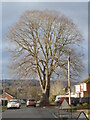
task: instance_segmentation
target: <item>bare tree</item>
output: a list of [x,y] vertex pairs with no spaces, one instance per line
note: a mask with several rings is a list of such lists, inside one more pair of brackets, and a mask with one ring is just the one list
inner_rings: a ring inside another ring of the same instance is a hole
[[50,83],[51,77],[58,75],[58,71],[60,71],[59,75],[60,74],[66,74],[67,76],[67,57],[70,53],[71,59],[71,69],[73,72],[74,76],[78,75],[81,69],[81,61],[78,56],[78,52],[76,50],[82,39],[82,37],[79,31],[71,19],[69,19],[63,15],[60,15],[58,12],[54,11],[50,11],[46,10],[48,11],[26,11],[20,18],[18,22],[9,29],[7,36],[8,42],[9,40],[12,44],[11,48],[10,46],[11,56],[12,62],[10,62],[12,72],[14,69],[14,73],[16,73],[15,77],[20,79],[21,78],[30,78],[31,76],[35,77],[39,77],[38,78],[40,82],[40,86],[42,91],[42,98],[41,100],[44,105],[49,103],[50,87]]
[[50,86],[51,86],[50,89],[50,94],[51,96],[58,95],[62,95],[66,93],[64,91],[65,85],[63,81],[58,79],[58,80],[52,82]]

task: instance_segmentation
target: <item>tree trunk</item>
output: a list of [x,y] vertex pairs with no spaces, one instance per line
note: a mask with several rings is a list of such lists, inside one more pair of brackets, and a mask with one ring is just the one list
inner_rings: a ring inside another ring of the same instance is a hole
[[50,82],[48,85],[45,93],[42,93],[41,102],[41,106],[45,106],[49,105],[49,101],[50,89]]

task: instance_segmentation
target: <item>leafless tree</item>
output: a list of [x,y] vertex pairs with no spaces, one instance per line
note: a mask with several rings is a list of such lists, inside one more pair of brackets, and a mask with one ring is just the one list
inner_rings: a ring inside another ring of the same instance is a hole
[[64,82],[61,80],[55,80],[57,81],[53,81],[50,86],[51,86],[50,89],[50,95],[52,96],[57,95],[61,95],[65,94],[64,90],[65,86]]
[[[40,82],[40,86],[42,91],[42,98],[41,100],[44,105],[48,104],[49,100],[50,90],[50,81],[52,77],[54,77],[59,74],[63,74],[67,75],[67,59],[69,54],[70,54],[71,60],[71,71],[73,71],[73,76],[77,76],[80,72],[82,63],[78,53],[78,45],[80,45],[80,41],[82,40],[82,36],[72,20],[62,15],[55,11],[50,11],[47,10],[43,11],[26,11],[20,18],[17,23],[10,28],[7,35],[8,42],[10,42],[10,46],[9,46],[11,54],[10,53],[12,62],[10,60],[11,70],[12,72],[14,69],[15,77],[18,78],[30,78],[31,76],[35,77],[39,77],[38,78]],[[57,72],[60,71],[60,73]]]

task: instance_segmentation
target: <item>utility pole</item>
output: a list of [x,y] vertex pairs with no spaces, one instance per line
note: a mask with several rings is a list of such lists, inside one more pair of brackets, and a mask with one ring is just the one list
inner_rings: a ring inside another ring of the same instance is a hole
[[68,56],[68,87],[69,99],[69,105],[71,105],[71,96],[70,83],[70,56]]

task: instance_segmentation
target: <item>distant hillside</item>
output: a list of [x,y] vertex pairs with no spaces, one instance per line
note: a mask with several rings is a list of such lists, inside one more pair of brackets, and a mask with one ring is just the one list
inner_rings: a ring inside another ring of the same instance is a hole
[[[20,85],[24,83],[25,81],[29,82],[27,83],[33,86],[39,86],[40,84],[39,85],[39,80],[31,79],[33,80],[14,80],[4,79],[6,80],[2,80],[2,83],[3,85],[6,84],[9,86],[13,85],[11,84],[19,85],[20,83]],[[60,81],[64,84],[63,85],[67,86],[68,85],[68,81],[59,80]],[[73,86],[79,83],[75,81],[71,81],[71,86]],[[52,84],[57,81],[59,81],[57,80],[52,80],[50,81],[51,83]]]

